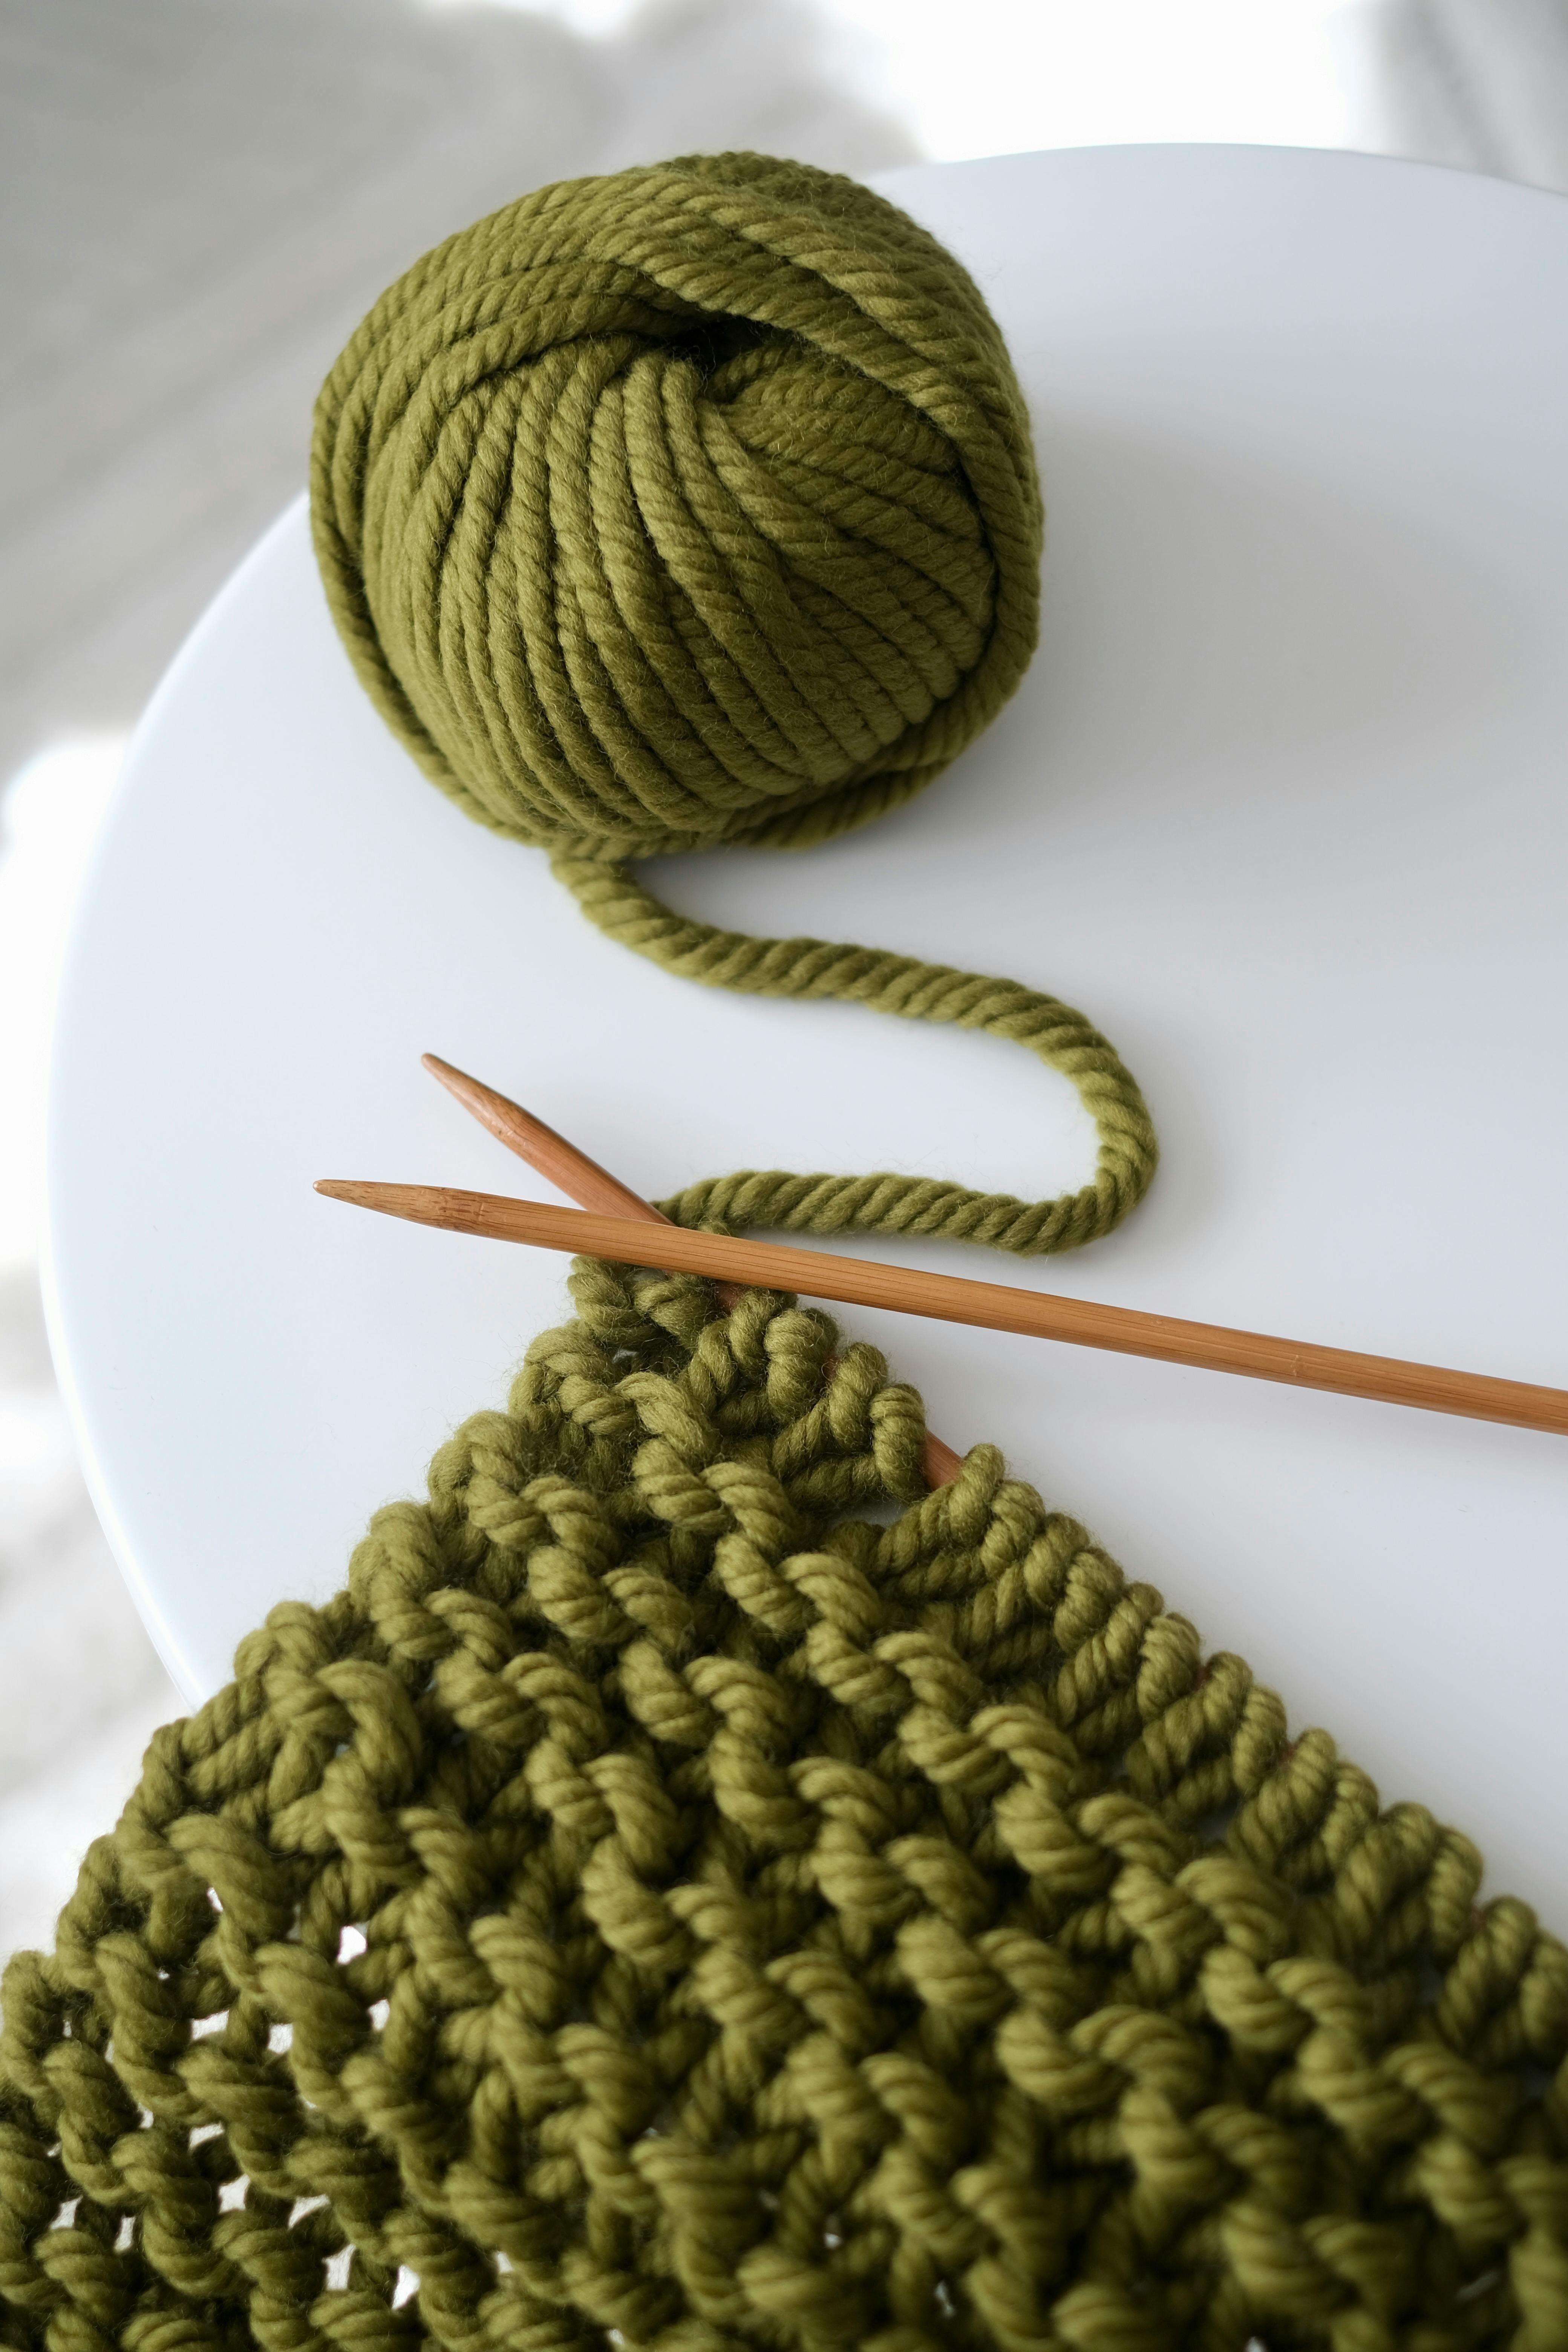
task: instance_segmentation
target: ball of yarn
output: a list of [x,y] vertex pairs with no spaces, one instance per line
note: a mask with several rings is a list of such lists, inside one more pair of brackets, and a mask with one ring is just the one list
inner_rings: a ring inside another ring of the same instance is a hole
[[1041,511],[1026,408],[999,330],[961,264],[899,209],[856,182],[799,163],[736,153],[685,159],[542,188],[448,239],[388,289],[345,348],[319,400],[311,475],[316,547],[334,616],[364,685],[426,773],[496,830],[557,850],[626,856],[740,840],[797,845],[863,822],[920,790],[985,726],[1020,679],[1036,643]]

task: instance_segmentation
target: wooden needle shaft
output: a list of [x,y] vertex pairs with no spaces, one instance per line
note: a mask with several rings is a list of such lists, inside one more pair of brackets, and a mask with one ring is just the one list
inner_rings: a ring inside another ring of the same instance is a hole
[[[814,1296],[1371,1399],[1568,1434],[1568,1391],[1010,1287],[798,1249],[787,1245],[691,1231],[670,1224],[658,1237],[657,1264],[727,1282]],[[322,1180],[318,1192],[392,1215],[451,1230],[639,1265],[648,1263],[649,1235],[642,1221],[446,1188]]]
[[[585,1209],[627,1219],[672,1225],[660,1211],[524,1108],[435,1055],[425,1054],[422,1064],[499,1140]],[[928,1484],[933,1488],[952,1482],[962,1467],[962,1457],[940,1437],[927,1432],[922,1463]],[[726,1310],[734,1305],[743,1286],[721,1281],[716,1286]]]
[[434,1055],[424,1054],[421,1064],[499,1140],[584,1208],[631,1220],[669,1224],[664,1213],[534,1115],[488,1086]]

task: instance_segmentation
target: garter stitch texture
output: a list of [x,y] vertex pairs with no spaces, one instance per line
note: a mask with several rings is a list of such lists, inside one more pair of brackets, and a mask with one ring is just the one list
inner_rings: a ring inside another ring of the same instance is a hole
[[979,1447],[952,1486],[921,1492],[920,1400],[818,1311],[753,1291],[724,1314],[705,1283],[579,1262],[576,1322],[533,1343],[505,1412],[479,1413],[436,1456],[427,1499],[380,1511],[331,1603],[286,1602],[241,1646],[232,1685],[157,1739],[119,1828],[91,1849],[51,1956],[21,1955],[5,1972],[0,2067],[0,2341],[13,2352],[1239,2352],[1250,2343],[1352,2352],[1556,2352],[1568,2341],[1568,1955],[1516,1900],[1478,1906],[1475,1850],[1414,1804],[1389,1809],[1321,1731],[1289,1739],[1279,1703],[1234,1656],[1202,1657],[1194,1630]]
[[390,287],[351,339],[320,394],[312,457],[311,513],[321,572],[342,641],[382,714],[434,781],[479,822],[552,853],[555,871],[606,933],[666,967],[716,986],[851,1001],[910,1017],[956,1022],[1012,1038],[1073,1079],[1098,1126],[1098,1169],[1078,1193],[1037,1203],[918,1178],[747,1171],[685,1195],[676,1214],[795,1229],[943,1233],[1026,1253],[1067,1248],[1110,1231],[1143,1194],[1156,1164],[1154,1132],[1136,1084],[1108,1042],[1071,1008],[1029,989],[862,948],[752,940],[672,915],[616,861],[733,841],[791,848],[822,841],[900,804],[938,775],[987,724],[1018,683],[1037,642],[1042,513],[1026,411],[1000,331],[960,263],[905,215],[856,182],[797,163],[741,154],[696,157],[542,188],[448,239]]

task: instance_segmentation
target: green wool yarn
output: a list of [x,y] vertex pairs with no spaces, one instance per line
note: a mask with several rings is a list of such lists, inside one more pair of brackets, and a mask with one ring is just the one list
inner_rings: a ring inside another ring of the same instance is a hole
[[920,1400],[819,1311],[752,1291],[724,1313],[706,1283],[578,1262],[578,1321],[533,1343],[505,1412],[479,1413],[436,1456],[427,1499],[379,1512],[336,1601],[283,1603],[239,1649],[235,1683],[156,1741],[119,1829],[91,1849],[51,1956],[11,1962],[0,2051],[0,2341],[13,2352],[1558,2352],[1568,2340],[1568,1955],[1516,1900],[1478,1906],[1475,1850],[1413,1804],[1389,1810],[1321,1732],[1289,1738],[1281,1706],[1235,1656],[1202,1657],[1194,1630],[980,1447],[952,1486],[922,1493]]
[[862,948],[751,939],[672,915],[615,861],[731,842],[793,848],[821,841],[898,806],[942,771],[992,719],[1020,680],[1037,640],[1042,513],[1026,406],[996,322],[954,257],[894,206],[854,181],[795,163],[737,154],[694,157],[542,189],[446,241],[388,289],[345,347],[318,401],[310,505],[321,571],[339,632],[376,706],[429,776],[481,823],[552,852],[556,872],[609,935],[675,971],[750,992],[847,999],[909,1017],[955,1022],[1014,1039],[1072,1078],[1098,1125],[1097,1172],[1078,1193],[1038,1203],[918,1178],[747,1171],[684,1197],[675,1213],[802,1229],[940,1232],[1030,1253],[1070,1247],[1110,1230],[1147,1190],[1157,1153],[1150,1116],[1130,1072],[1083,1015],[1033,990]]
[[689,159],[542,188],[447,240],[388,289],[346,346],[318,403],[312,511],[322,572],[339,625],[378,708],[434,779],[489,825],[552,850],[637,856],[728,841],[819,841],[895,805],[936,775],[989,721],[1020,679],[1036,645],[1042,518],[1026,409],[1000,332],[960,264],[901,212],[851,179],[743,153]]
[[[788,1297],[578,1260],[575,1321],[531,1345],[505,1410],[475,1415],[436,1456],[427,1497],[378,1512],[334,1601],[277,1606],[216,1699],[157,1736],[119,1827],[91,1848],[49,1955],[18,1955],[0,1984],[0,2352],[1561,2352],[1568,2343],[1568,1953],[1517,1900],[1480,1902],[1476,1851],[1415,1804],[1388,1809],[1321,1731],[1290,1738],[1279,1702],[979,1446],[952,1483],[925,1491],[921,1400],[821,1312]],[[1024,987],[860,948],[728,934],[663,908],[620,861],[700,843],[817,841],[898,803],[950,761],[1014,687],[1033,646],[1039,510],[1024,408],[994,322],[953,259],[879,198],[830,175],[746,156],[695,160],[543,191],[448,242],[390,290],[353,341],[321,398],[312,504],[324,580],[359,674],[427,772],[484,822],[540,845],[605,932],[695,980],[988,1028],[1071,1075],[1099,1123],[1099,1169],[1079,1193],[1035,1204],[930,1180],[742,1171],[663,1204],[681,1222],[958,1233],[1014,1250],[1062,1249],[1110,1229],[1148,1184],[1155,1144],[1135,1083],[1083,1016]]]

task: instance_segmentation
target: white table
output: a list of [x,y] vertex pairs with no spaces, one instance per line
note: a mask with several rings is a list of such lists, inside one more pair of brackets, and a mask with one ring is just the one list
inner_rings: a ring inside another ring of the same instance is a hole
[[[1090,1011],[1145,1083],[1167,1153],[1153,1195],[1121,1235],[1078,1257],[1019,1267],[969,1252],[901,1244],[880,1255],[1344,1345],[1568,1384],[1568,1255],[1563,1246],[1568,684],[1568,203],[1435,170],[1329,153],[1182,148],[1057,153],[900,173],[886,184],[970,261],[994,301],[1035,407],[1050,520],[1043,646],[1023,693],[963,765],[905,814],[805,857],[717,853],[654,870],[673,903],[747,927],[869,940],[1057,990]],[[372,1507],[418,1485],[429,1452],[467,1411],[497,1401],[528,1338],[564,1311],[563,1262],[359,1215],[311,1194],[323,1172],[545,1192],[419,1071],[429,1046],[514,1094],[648,1193],[739,1163],[927,1169],[1037,1194],[1079,1180],[1090,1145],[1070,1091],[1004,1045],[851,1012],[727,999],[660,975],[590,930],[533,854],[475,828],[419,777],[360,693],[326,617],[300,507],[261,543],[195,634],[142,723],[89,885],[64,992],[54,1071],[49,1218],[52,1332],[95,1497],[154,1639],[193,1696],[222,1682],[234,1641],[279,1596],[329,1594]],[[1554,1438],[857,1312],[957,1444],[988,1436],[1223,1646],[1238,1650],[1396,1795],[1417,1795],[1479,1837],[1505,1884],[1565,1918],[1568,1448]]]

